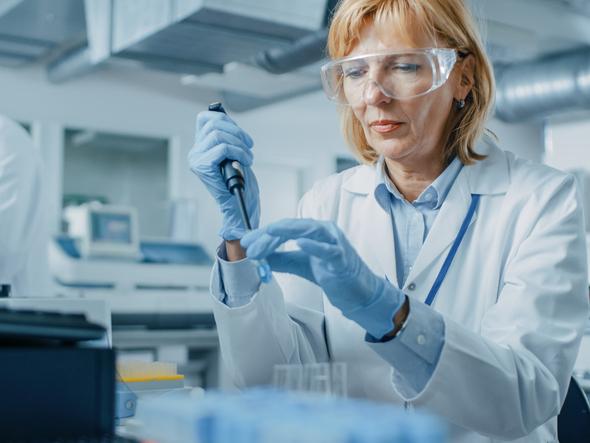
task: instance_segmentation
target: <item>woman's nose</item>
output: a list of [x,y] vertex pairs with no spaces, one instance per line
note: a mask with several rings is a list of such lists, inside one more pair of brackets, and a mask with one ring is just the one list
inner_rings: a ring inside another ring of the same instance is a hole
[[374,79],[370,79],[365,86],[363,99],[367,105],[373,105],[373,106],[385,103],[389,103],[392,99],[385,93],[380,85]]

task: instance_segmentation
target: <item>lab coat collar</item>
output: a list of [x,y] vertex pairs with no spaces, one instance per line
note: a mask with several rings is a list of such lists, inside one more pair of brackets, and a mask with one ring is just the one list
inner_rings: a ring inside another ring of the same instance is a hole
[[510,179],[507,154],[498,147],[491,136],[485,135],[477,145],[476,152],[487,156],[484,160],[478,161],[474,164],[463,168],[468,178],[469,190],[469,194],[492,195],[506,193],[510,183]]
[[[421,193],[412,203],[414,205],[420,205],[431,210],[439,210],[453,183],[460,172],[463,166],[459,159],[455,157],[440,175],[425,189]],[[400,201],[404,201],[404,198],[395,185],[387,176],[384,157],[380,156],[376,164],[377,184],[375,190],[375,197],[380,205],[384,210],[389,211],[390,203],[390,198],[394,198]]]
[[[485,135],[480,140],[477,146],[476,152],[487,156],[483,161],[477,161],[474,165],[465,166],[458,176],[467,175],[468,194],[474,194],[489,195],[506,193],[510,182],[508,164],[508,160],[505,153],[497,147],[496,143],[492,140],[490,136]],[[376,173],[375,166],[364,165],[358,169],[343,181],[343,188],[349,192],[357,194],[367,194],[373,192],[379,183],[378,176]]]

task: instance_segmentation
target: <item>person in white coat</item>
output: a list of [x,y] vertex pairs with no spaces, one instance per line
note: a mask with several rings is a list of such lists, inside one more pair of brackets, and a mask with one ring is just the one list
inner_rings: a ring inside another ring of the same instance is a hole
[[7,117],[0,115],[0,284],[3,288],[2,296],[21,297],[36,297],[48,295],[49,275],[47,259],[47,225],[43,208],[41,174],[41,156],[29,135],[23,127]]
[[[332,61],[322,67],[322,81],[328,97],[341,105],[345,134],[364,164],[318,182],[301,200],[297,219],[287,219],[259,228],[258,186],[251,169],[253,140],[224,113],[204,112],[198,115],[196,142],[189,155],[189,164],[216,199],[223,214],[222,242],[212,276],[215,315],[223,358],[238,387],[270,383],[273,365],[337,361],[349,364],[349,393],[353,396],[426,408],[448,422],[453,442],[557,442],[557,417],[565,397],[588,312],[588,284],[582,208],[573,177],[543,165],[530,163],[500,149],[483,127],[493,102],[494,87],[493,72],[471,17],[462,0],[341,0],[333,17],[327,44]],[[245,171],[247,204],[255,230],[245,233],[234,198],[227,191],[218,170],[225,157],[242,162]],[[276,277],[268,284],[260,284],[252,258],[269,261]]]

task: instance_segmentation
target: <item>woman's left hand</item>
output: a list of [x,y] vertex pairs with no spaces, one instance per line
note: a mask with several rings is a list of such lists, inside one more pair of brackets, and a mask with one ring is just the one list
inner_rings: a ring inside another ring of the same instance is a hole
[[[310,219],[285,219],[248,233],[240,240],[250,259],[266,259],[274,271],[294,274],[304,278],[320,286],[332,304],[341,310],[344,315],[358,323],[374,337],[381,338],[393,329],[393,317],[405,300],[405,296],[385,279],[374,274],[360,257],[343,232],[335,223]],[[276,251],[280,246],[290,240],[295,240],[300,249],[292,251]]]

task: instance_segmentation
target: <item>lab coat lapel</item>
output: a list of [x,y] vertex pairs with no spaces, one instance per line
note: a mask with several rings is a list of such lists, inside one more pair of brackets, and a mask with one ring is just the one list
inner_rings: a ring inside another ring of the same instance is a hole
[[[484,136],[478,145],[477,152],[486,155],[485,159],[469,166],[464,166],[450,190],[442,206],[408,277],[405,284],[408,285],[420,278],[424,279],[420,274],[434,266],[436,267],[436,272],[431,272],[429,283],[432,284],[449,250],[452,243],[455,239],[466,216],[471,202],[471,194],[487,195],[502,194],[506,192],[510,183],[510,179],[506,154],[502,152],[488,136]],[[471,220],[467,233],[477,218],[479,210],[483,203],[481,201]],[[404,292],[408,288],[403,288]]]
[[[410,284],[424,271],[437,263],[441,264],[449,249],[458,234],[469,208],[471,201],[471,194],[468,179],[467,168],[463,168],[456,180],[445,200],[411,270],[406,281],[406,285]],[[477,219],[477,209],[471,221],[470,226]],[[439,258],[444,252],[445,254],[439,261]]]
[[395,245],[394,241],[392,220],[389,212],[384,210],[378,203],[375,198],[372,192],[369,198],[369,204],[370,208],[366,215],[366,226],[369,226],[366,232],[367,237],[366,242],[368,255],[376,258],[376,263],[382,272],[381,276],[386,278],[393,284],[399,287],[396,270]]
[[375,171],[375,166],[363,166],[344,182],[343,187],[349,194],[353,202],[349,209],[343,212],[341,224],[346,226],[346,232],[360,255],[376,274],[386,278],[393,284],[399,287],[396,272],[395,248],[392,222],[389,211],[384,210],[375,199],[375,188],[377,184],[377,177]]

